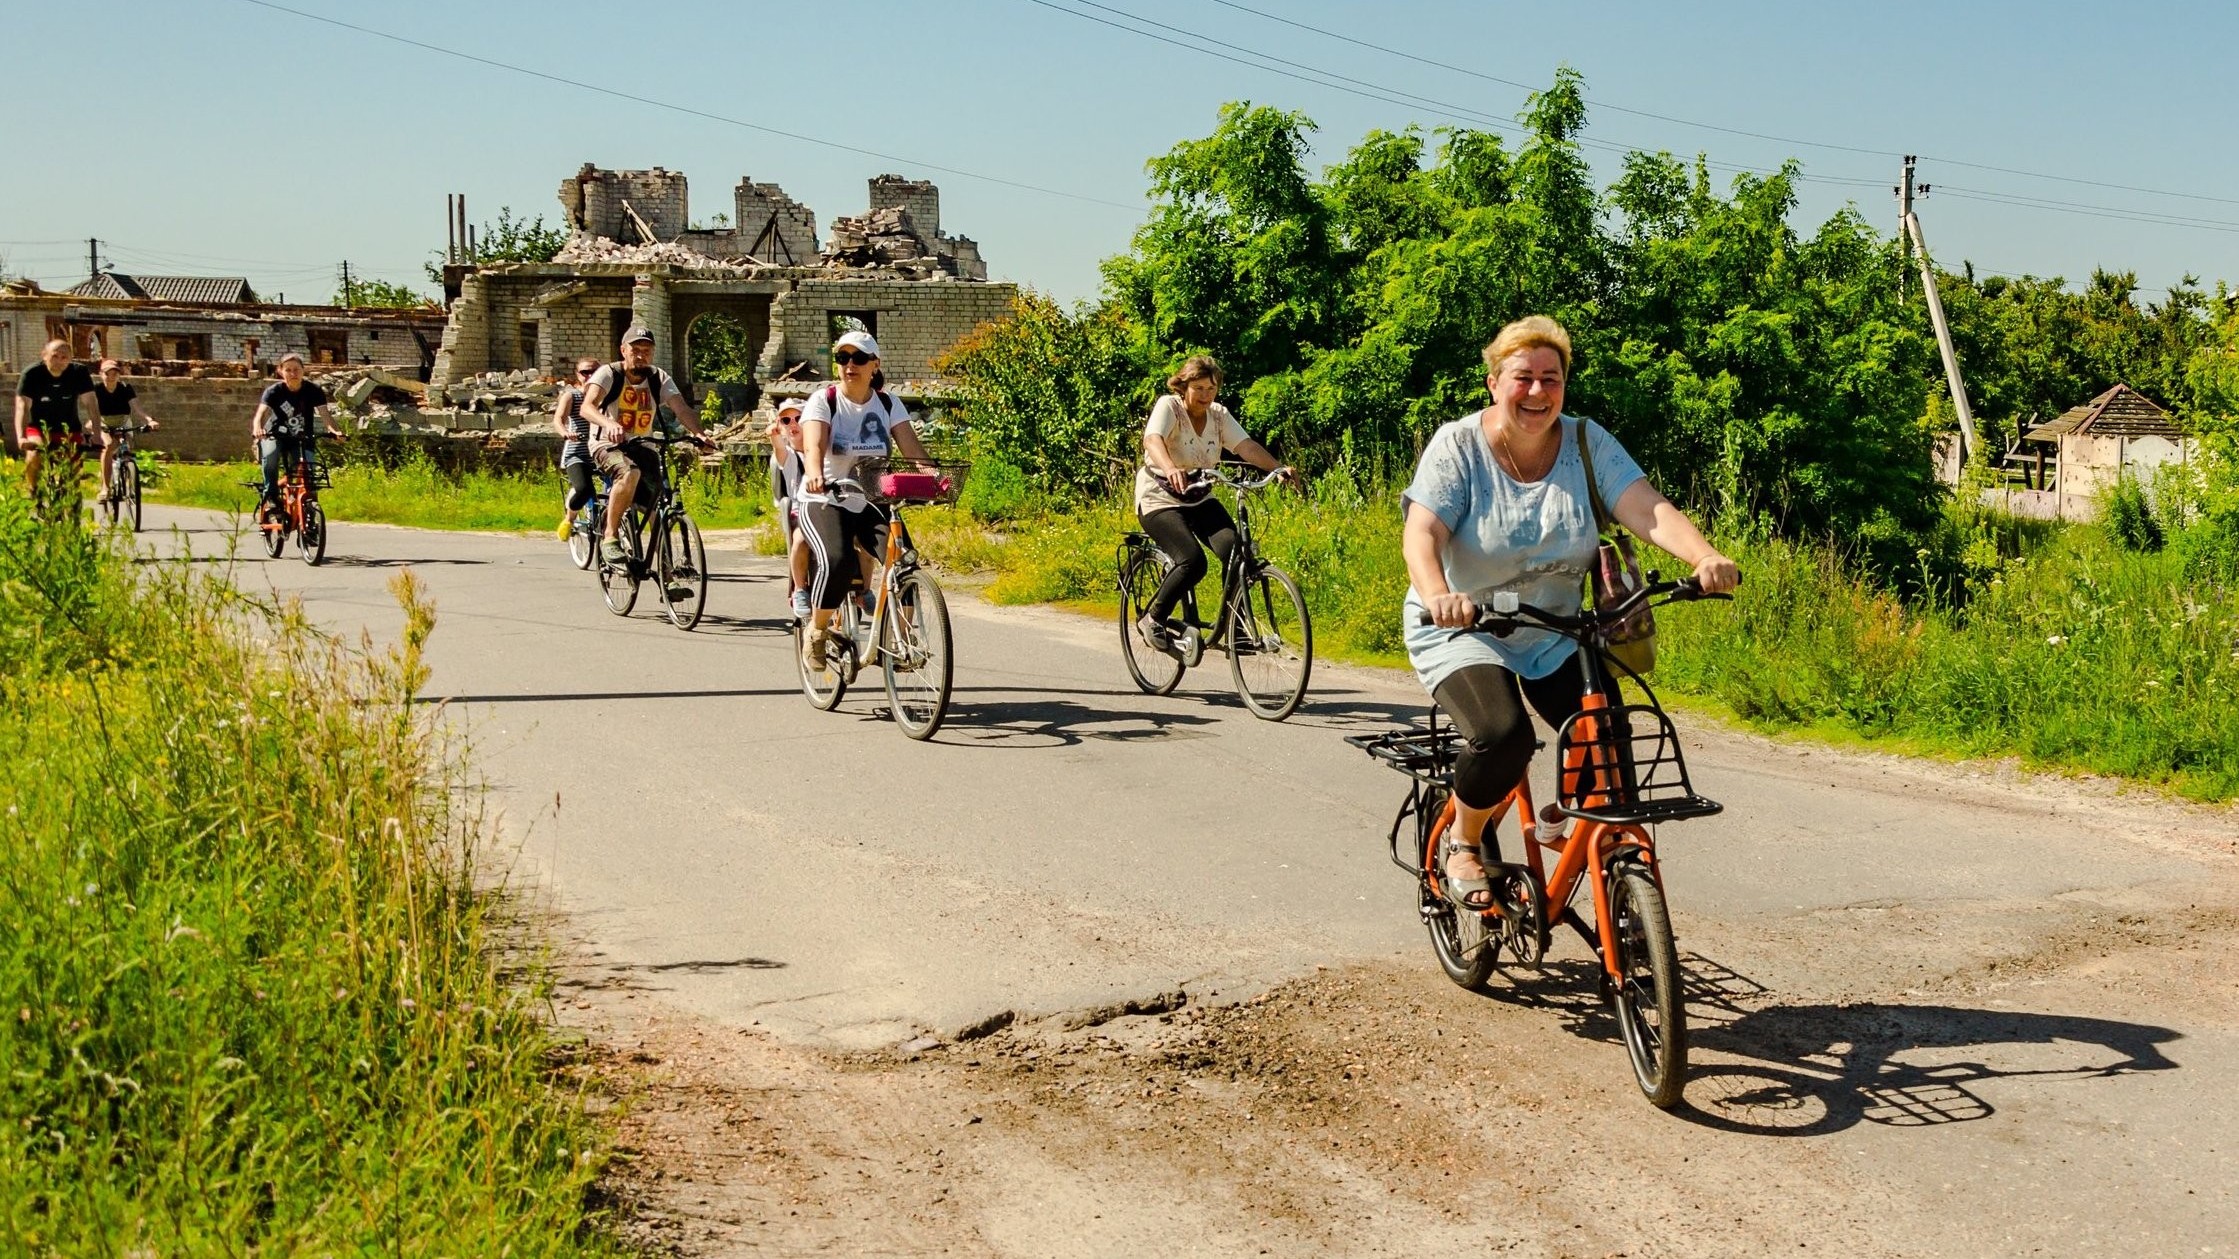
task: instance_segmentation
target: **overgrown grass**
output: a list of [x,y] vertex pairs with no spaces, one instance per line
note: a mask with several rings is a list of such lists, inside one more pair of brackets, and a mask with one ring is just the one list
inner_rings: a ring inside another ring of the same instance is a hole
[[[560,518],[564,483],[556,471],[528,473],[473,471],[453,475],[422,458],[387,467],[371,463],[342,463],[331,466],[332,486],[319,494],[330,519],[428,528],[505,532],[545,532]],[[253,509],[257,493],[243,484],[259,479],[255,464],[167,464],[162,484],[149,488],[150,501],[244,513]],[[687,507],[704,530],[752,527],[768,513],[768,501],[759,479],[738,480],[691,474],[683,482]]]
[[260,608],[187,563],[139,563],[86,530],[36,526],[16,484],[0,479],[0,827],[9,847],[0,894],[0,1249],[12,1254],[617,1254],[586,1221],[584,1192],[598,1164],[599,1135],[549,1073],[549,1044],[520,980],[502,976],[499,937],[469,865],[477,818],[427,712],[411,703],[423,677],[419,650],[435,619],[408,574],[395,585],[409,622],[402,645],[383,655],[319,637],[294,610]]
[[[1941,578],[1915,583],[1938,594],[1909,602],[1844,570],[1831,549],[1745,536],[1720,538],[1745,571],[1746,585],[1735,602],[1677,607],[1660,616],[1659,687],[1730,711],[1756,727],[1900,742],[1910,749],[1965,755],[2018,755],[2033,764],[2123,775],[2212,801],[2239,797],[2239,603],[2230,589],[2187,576],[2179,557],[2125,551],[2096,526],[2027,528],[1990,521],[1973,524],[1963,602]],[[1399,609],[1406,587],[1396,495],[1367,495],[1333,483],[1306,497],[1276,494],[1254,500],[1263,551],[1299,578],[1313,612],[1318,655],[1364,663],[1404,666]],[[1123,530],[1136,527],[1131,509],[1116,501],[1013,521],[967,544],[938,536],[927,547],[945,563],[994,571],[988,596],[999,603],[1053,602],[1106,610],[1113,606],[1113,548]],[[2031,548],[2021,560],[1997,557],[2017,543]],[[1684,570],[1666,557],[1667,576]],[[1216,595],[1210,577],[1200,599]]]

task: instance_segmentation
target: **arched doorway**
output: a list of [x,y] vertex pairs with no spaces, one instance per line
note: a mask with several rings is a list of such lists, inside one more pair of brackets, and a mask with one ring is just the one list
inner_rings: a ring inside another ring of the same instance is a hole
[[712,389],[724,395],[726,412],[737,413],[753,409],[759,392],[754,380],[756,362],[761,350],[761,337],[756,336],[745,320],[723,311],[709,311],[694,318],[686,329],[685,344],[690,382],[703,392]]

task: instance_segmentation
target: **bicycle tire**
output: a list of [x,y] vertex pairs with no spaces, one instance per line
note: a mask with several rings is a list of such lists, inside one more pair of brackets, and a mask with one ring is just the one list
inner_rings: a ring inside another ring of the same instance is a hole
[[[1425,880],[1419,884],[1420,908],[1439,967],[1454,984],[1471,991],[1483,991],[1498,965],[1499,933],[1489,931],[1483,946],[1466,955],[1459,934],[1459,914],[1463,913]],[[1438,849],[1448,827],[1454,824],[1451,796],[1441,790],[1438,804],[1425,806],[1436,820],[1425,835],[1422,858],[1425,870],[1437,870]]]
[[1177,653],[1160,648],[1144,638],[1137,624],[1162,580],[1165,569],[1164,559],[1144,549],[1123,548],[1118,574],[1120,639],[1126,667],[1139,689],[1151,695],[1169,695],[1175,690],[1186,669]]
[[300,557],[307,565],[316,567],[324,561],[327,543],[327,524],[322,507],[315,500],[304,503],[304,517],[298,540]]
[[625,559],[618,565],[608,561],[601,555],[597,564],[597,574],[603,597],[610,611],[617,616],[628,616],[635,606],[640,587],[638,541],[643,514],[633,506],[626,515],[617,536],[625,553]]
[[828,712],[837,707],[846,693],[847,682],[841,671],[828,663],[820,670],[810,670],[804,653],[805,637],[812,627],[809,621],[794,621],[792,628],[793,653],[804,696],[814,709]]
[[1687,1053],[1683,981],[1664,896],[1648,868],[1636,861],[1624,861],[1610,874],[1608,896],[1620,978],[1611,993],[1626,1050],[1639,1087],[1651,1103],[1666,1110],[1678,1104],[1684,1091]]
[[595,501],[577,509],[570,515],[570,531],[567,546],[571,561],[579,570],[590,571],[597,557],[600,523]]
[[110,483],[102,487],[96,503],[96,517],[104,524],[113,526],[120,522],[121,516],[119,492],[121,485],[122,465],[121,460],[112,471]]
[[117,470],[121,478],[120,505],[132,532],[139,533],[143,524],[143,495],[140,475],[136,463],[128,460],[120,463]]
[[931,573],[915,568],[894,585],[881,629],[882,644],[881,661],[893,720],[907,737],[921,741],[931,738],[944,721],[953,690],[953,665],[951,627],[942,591]]
[[[680,515],[665,517],[660,550],[660,561],[665,570],[659,576],[664,610],[672,624],[684,632],[694,629],[703,617],[708,583],[706,553],[699,530],[689,516]],[[689,592],[680,598],[677,591]]]
[[1228,604],[1223,635],[1235,687],[1246,708],[1262,719],[1280,721],[1292,714],[1303,700],[1312,668],[1312,636],[1310,618],[1303,595],[1295,580],[1277,566],[1263,565]]
[[278,559],[284,551],[286,535],[286,516],[274,505],[268,502],[260,502],[256,511],[255,522],[260,532],[265,550],[270,558]]

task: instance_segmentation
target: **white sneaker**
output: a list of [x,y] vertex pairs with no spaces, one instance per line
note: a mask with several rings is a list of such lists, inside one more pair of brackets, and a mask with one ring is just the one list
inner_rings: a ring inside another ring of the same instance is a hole
[[793,618],[798,621],[807,621],[811,615],[811,606],[808,591],[796,588],[790,595],[790,611]]

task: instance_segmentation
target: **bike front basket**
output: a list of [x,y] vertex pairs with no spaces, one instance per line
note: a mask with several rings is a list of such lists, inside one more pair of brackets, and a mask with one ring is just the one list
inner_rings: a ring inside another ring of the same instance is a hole
[[1558,736],[1558,806],[1567,816],[1614,824],[1645,824],[1713,815],[1724,807],[1693,792],[1674,725],[1661,709],[1651,705],[1621,705],[1578,713],[1563,724]]
[[854,466],[853,476],[865,489],[866,496],[875,503],[920,505],[953,503],[960,494],[969,465],[964,462],[863,459]]

